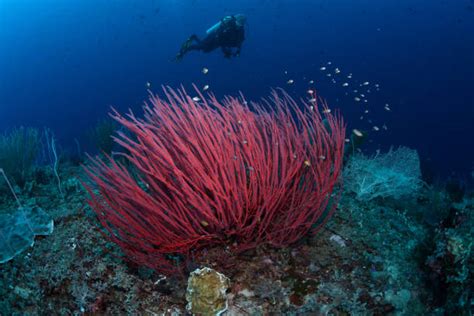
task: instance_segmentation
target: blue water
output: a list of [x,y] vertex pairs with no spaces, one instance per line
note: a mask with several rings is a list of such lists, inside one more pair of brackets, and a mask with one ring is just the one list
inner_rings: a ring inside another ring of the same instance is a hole
[[[309,87],[315,87],[319,94],[327,99],[332,108],[341,108],[349,127],[371,131],[365,150],[387,149],[391,145],[405,145],[419,150],[424,166],[438,175],[467,177],[474,168],[474,0],[407,0],[361,1],[343,0],[312,0],[170,1],[83,0],[79,1],[1,0],[0,8],[0,131],[21,125],[52,128],[62,147],[73,146],[75,138],[87,149],[86,130],[107,114],[111,105],[122,111],[132,108],[137,112],[147,95],[146,83],[150,81],[152,90],[159,91],[161,84],[177,87],[182,84],[190,91],[192,82],[200,87],[209,83],[211,91],[220,96],[242,92],[250,99],[257,99],[268,94],[271,87],[284,87],[295,97],[305,97]],[[207,54],[192,51],[179,64],[172,61],[182,42],[192,33],[201,34],[226,14],[242,13],[248,16],[247,32],[241,56],[230,60],[224,59],[220,50]],[[380,90],[367,94],[368,104],[355,102],[351,93],[345,94],[364,81],[380,84]],[[329,70],[337,80],[336,85],[325,75]],[[388,130],[372,131],[374,124],[380,128],[385,124]],[[337,76],[343,78],[350,72],[354,78],[342,81]],[[390,104],[391,112],[384,111],[384,103]],[[345,81],[350,82],[350,89],[340,86]],[[210,70],[206,76],[201,71],[204,66]],[[334,75],[335,66],[341,70],[341,74]],[[309,80],[315,80],[315,85],[308,85]],[[295,84],[288,85],[290,78]]]

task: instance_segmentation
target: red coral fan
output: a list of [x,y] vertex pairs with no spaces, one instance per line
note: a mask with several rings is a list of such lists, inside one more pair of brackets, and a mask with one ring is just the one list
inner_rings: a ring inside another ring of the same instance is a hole
[[108,232],[107,236],[122,248],[128,259],[164,273],[176,272],[176,267],[169,259],[169,255],[181,255],[186,259],[192,250],[213,246],[228,246],[237,251],[254,247],[265,243],[280,247],[293,243],[308,233],[317,231],[333,212],[339,195],[332,193],[339,180],[342,164],[345,128],[340,116],[326,113],[323,120],[316,104],[298,104],[283,91],[273,92],[269,101],[248,104],[243,98],[226,97],[221,103],[214,96],[193,98],[183,90],[176,91],[165,88],[165,100],[153,95],[144,108],[144,119],[139,119],[132,112],[125,117],[114,111],[113,118],[127,129],[127,133],[119,132],[114,141],[125,149],[122,160],[92,158],[90,166],[84,168],[97,190],[86,184],[90,196],[89,203]]

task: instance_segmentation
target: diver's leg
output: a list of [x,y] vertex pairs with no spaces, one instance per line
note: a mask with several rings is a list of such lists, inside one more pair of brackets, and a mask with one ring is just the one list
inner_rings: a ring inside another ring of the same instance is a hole
[[187,53],[192,50],[200,50],[201,42],[201,40],[196,36],[198,35],[193,34],[183,43],[181,47],[179,52],[176,57],[177,60],[181,60],[184,56]]
[[202,42],[201,41],[196,34],[193,34],[189,37],[188,41],[194,41],[198,43]]

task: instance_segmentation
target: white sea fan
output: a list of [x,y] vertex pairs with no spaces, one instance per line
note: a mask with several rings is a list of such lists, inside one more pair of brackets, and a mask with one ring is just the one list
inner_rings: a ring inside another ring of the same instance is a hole
[[405,147],[401,147],[384,154],[379,154],[371,158],[363,155],[354,155],[349,161],[344,170],[344,179],[345,189],[349,192],[355,193],[358,200],[367,201],[380,197],[384,198],[389,197],[397,199],[417,196],[422,184],[419,157],[417,151]]

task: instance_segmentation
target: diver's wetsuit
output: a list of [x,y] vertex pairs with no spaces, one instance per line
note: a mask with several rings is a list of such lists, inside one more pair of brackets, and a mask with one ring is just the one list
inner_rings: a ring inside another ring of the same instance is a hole
[[[244,23],[246,18],[241,15],[237,15],[235,16],[228,16],[224,18],[217,24],[207,31],[206,35],[202,40],[198,38],[198,36],[194,34],[183,44],[180,51],[176,57],[177,60],[181,60],[187,52],[194,50],[198,50],[208,53],[220,47],[222,50],[226,58],[239,56],[242,44],[245,38]],[[235,52],[232,48],[236,48]]]

